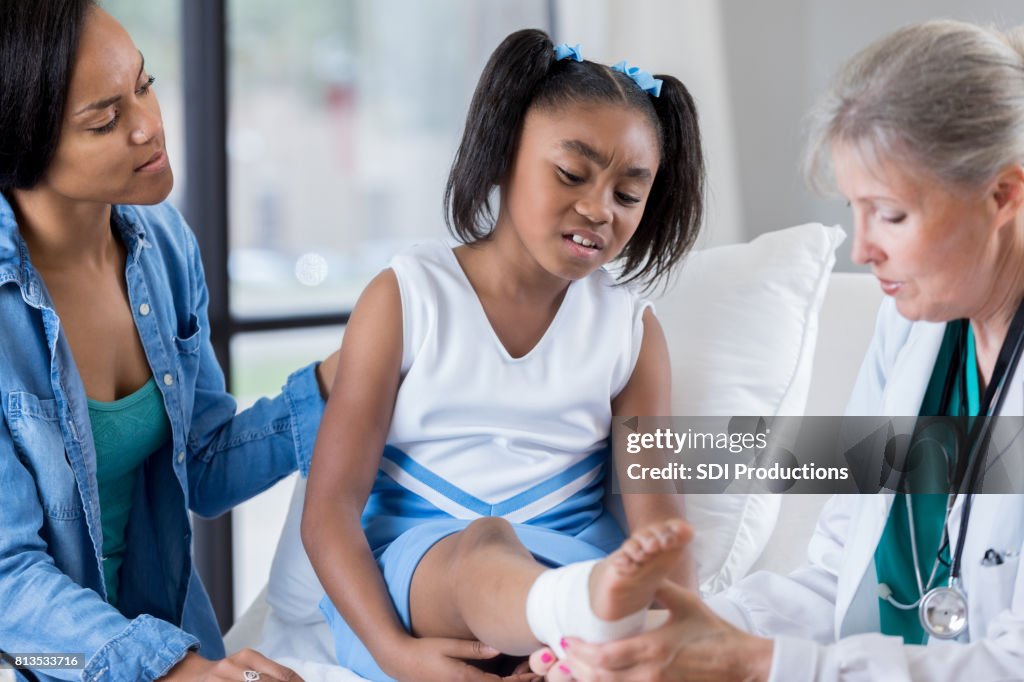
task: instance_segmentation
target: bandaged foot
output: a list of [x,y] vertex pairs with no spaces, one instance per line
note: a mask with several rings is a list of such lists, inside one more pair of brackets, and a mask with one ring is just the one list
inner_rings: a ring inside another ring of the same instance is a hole
[[546,571],[537,578],[529,592],[526,605],[527,622],[536,638],[553,649],[560,659],[564,655],[560,640],[570,636],[594,643],[608,642],[637,634],[645,630],[646,614],[661,583],[675,566],[691,532],[686,523],[676,518],[647,526],[637,531],[617,550],[605,559],[574,564]]

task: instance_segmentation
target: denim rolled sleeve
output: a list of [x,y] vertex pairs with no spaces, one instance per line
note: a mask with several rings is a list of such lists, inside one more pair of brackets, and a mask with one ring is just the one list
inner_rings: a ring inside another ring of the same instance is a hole
[[142,615],[129,622],[128,627],[111,639],[91,657],[82,673],[82,678],[85,682],[155,680],[166,675],[175,664],[182,660],[189,650],[198,646],[198,639],[162,620],[146,615]]
[[208,405],[201,403],[203,396],[197,391],[197,405],[190,442],[188,471],[191,509],[202,516],[214,517],[270,487],[279,480],[297,470],[304,476],[308,474],[317,430],[324,408],[316,375],[317,362],[292,373],[279,396],[264,398],[240,413],[234,414],[234,402],[213,398]]

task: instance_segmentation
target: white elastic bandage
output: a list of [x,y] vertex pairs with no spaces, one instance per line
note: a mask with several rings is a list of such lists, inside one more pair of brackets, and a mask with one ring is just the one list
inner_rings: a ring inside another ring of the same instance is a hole
[[619,620],[605,621],[596,616],[591,607],[589,588],[590,573],[598,560],[569,565],[545,571],[536,580],[529,591],[526,604],[526,615],[529,627],[538,640],[552,648],[561,659],[565,653],[560,644],[562,637],[573,636],[588,642],[601,643],[620,639],[642,632],[645,628],[647,608]]

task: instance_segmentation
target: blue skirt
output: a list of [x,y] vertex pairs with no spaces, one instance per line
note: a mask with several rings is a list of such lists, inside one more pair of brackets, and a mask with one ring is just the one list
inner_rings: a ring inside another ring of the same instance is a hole
[[[421,497],[400,486],[385,474],[379,473],[363,516],[363,526],[396,612],[407,631],[411,631],[409,601],[412,577],[423,556],[440,540],[465,528],[471,521],[452,517]],[[518,538],[540,563],[553,567],[601,558],[619,546],[625,540],[621,527],[603,507],[604,486],[600,479],[554,508],[526,523],[512,525]],[[381,682],[393,681],[379,667],[367,649],[347,624],[326,595],[319,605],[332,631],[339,664],[370,680]]]

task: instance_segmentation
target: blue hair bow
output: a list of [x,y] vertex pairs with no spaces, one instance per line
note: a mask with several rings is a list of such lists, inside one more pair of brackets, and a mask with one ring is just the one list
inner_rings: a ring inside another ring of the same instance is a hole
[[583,61],[580,44],[570,45],[567,43],[562,43],[554,48],[556,62],[568,58],[575,60],[573,61],[581,62]]
[[623,60],[610,67],[613,70],[623,73],[635,82],[644,91],[655,97],[659,97],[663,83],[661,79],[654,78],[650,72],[641,69],[635,66],[629,66],[626,60]]

